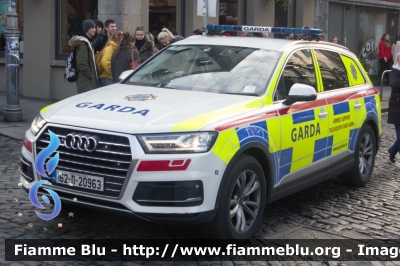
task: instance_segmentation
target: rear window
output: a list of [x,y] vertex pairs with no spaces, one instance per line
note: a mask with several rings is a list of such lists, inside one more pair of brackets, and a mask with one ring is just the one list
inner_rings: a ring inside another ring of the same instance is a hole
[[205,45],[180,45],[178,46],[171,46],[156,56],[151,60],[146,62],[144,66],[135,73],[127,80],[126,84],[145,86],[154,86],[168,89],[189,90],[227,94],[252,95],[256,96],[264,94],[272,74],[281,55],[281,52],[254,48],[227,46]]
[[326,91],[348,87],[349,87],[348,77],[347,76],[347,71],[339,54],[335,52],[323,50],[315,50],[322,78],[323,86],[323,90]]

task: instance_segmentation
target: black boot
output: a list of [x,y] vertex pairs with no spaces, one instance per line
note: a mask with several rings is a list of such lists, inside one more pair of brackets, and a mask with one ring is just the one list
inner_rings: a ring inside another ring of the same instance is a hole
[[395,163],[395,155],[393,155],[390,153],[390,149],[389,148],[388,152],[390,156],[389,155],[389,160],[391,163]]

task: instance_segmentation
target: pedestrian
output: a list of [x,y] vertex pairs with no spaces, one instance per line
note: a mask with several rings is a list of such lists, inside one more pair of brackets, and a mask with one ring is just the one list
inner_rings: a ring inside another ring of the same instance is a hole
[[[392,57],[393,59],[397,58],[397,57],[400,53],[400,36],[399,34],[396,41],[392,46]],[[394,63],[396,63],[395,61]]]
[[119,80],[119,76],[125,71],[129,70],[130,65],[132,62],[132,54],[133,56],[133,61],[140,61],[140,56],[138,51],[135,45],[135,38],[128,32],[124,32],[121,40],[112,56],[111,62],[111,66],[112,76],[115,83]]
[[96,67],[92,45],[92,39],[96,31],[96,27],[95,23],[91,20],[85,20],[82,24],[83,29],[84,33],[77,36],[71,38],[68,43],[71,47],[71,51],[76,51],[76,66],[79,73],[76,83],[78,93],[81,93],[98,88],[99,86],[98,78],[97,74]]
[[112,75],[111,68],[111,64],[112,56],[123,36],[123,32],[121,31],[117,31],[108,41],[106,45],[102,51],[101,52],[101,62],[100,60],[101,66],[97,68],[99,68],[99,75],[100,81],[102,86],[107,86],[115,83]]
[[245,32],[241,31],[240,33],[239,31],[239,36],[242,37],[248,37],[248,32]]
[[171,44],[179,41],[183,39],[183,37],[178,35],[174,36],[167,28],[163,28],[161,32],[159,34],[157,38],[162,46],[163,47],[165,47]]
[[105,27],[102,32],[96,39],[94,43],[94,52],[95,54],[99,52],[103,49],[107,42],[109,38],[110,38],[115,34],[117,30],[117,26],[115,21],[111,19],[107,20],[106,20],[104,24]]
[[158,52],[159,51],[156,45],[156,39],[155,39],[153,34],[149,32],[145,32],[145,36],[146,38],[154,43],[153,48],[154,54]]
[[104,26],[103,22],[97,19],[91,19],[95,22],[96,26],[96,33],[94,37],[94,40],[96,40],[98,36],[100,36],[104,27]]
[[202,31],[200,29],[196,29],[193,31],[193,35],[202,35]]
[[[378,77],[382,78],[382,73],[386,70],[390,70],[391,55],[392,51],[390,41],[390,37],[388,33],[384,33],[382,36],[381,41],[379,44],[379,48],[378,57],[380,64],[380,76]],[[386,85],[389,86],[389,77],[386,73],[386,81]],[[385,77],[383,77],[384,80],[385,78]]]
[[268,38],[268,33],[264,32],[260,33],[261,32],[254,32],[253,35],[253,37],[255,37]]
[[321,34],[319,40],[321,41],[325,41],[325,35]]
[[145,33],[145,28],[142,26],[140,26],[136,28],[135,33],[135,46],[139,52],[140,56],[140,63],[144,62],[149,58],[154,55],[155,51],[155,45],[153,41],[148,39],[148,38]]
[[298,40],[298,36],[295,34],[291,33],[289,34],[288,35],[288,39],[291,40]]
[[400,150],[400,53],[396,57],[396,61],[390,73],[391,95],[389,99],[389,103],[388,118],[387,123],[394,124],[395,128],[396,136],[396,140],[394,144],[388,150],[390,162],[395,163],[395,157]]
[[339,43],[337,36],[333,36],[335,37],[332,37],[331,42],[336,44],[340,44]]
[[[307,34],[303,34],[301,38],[300,39],[300,40],[304,40],[309,41],[311,40],[311,36]],[[306,26],[302,29],[309,30],[309,28],[310,27]]]

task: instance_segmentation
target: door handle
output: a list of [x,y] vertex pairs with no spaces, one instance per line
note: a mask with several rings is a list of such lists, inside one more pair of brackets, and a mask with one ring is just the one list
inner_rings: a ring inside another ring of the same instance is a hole
[[354,105],[354,108],[358,111],[362,105],[358,102],[358,99]]
[[318,115],[322,120],[326,118],[325,117],[329,114],[321,107],[320,111]]

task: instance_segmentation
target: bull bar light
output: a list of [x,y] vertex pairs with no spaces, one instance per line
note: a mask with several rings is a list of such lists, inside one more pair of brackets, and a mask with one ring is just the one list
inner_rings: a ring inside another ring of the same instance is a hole
[[201,153],[208,152],[212,147],[215,142],[218,134],[217,132],[190,132],[186,133],[179,133],[161,134],[141,135],[137,136],[140,143],[142,147],[146,153],[155,154],[176,153],[174,154],[185,153]]
[[225,31],[248,32],[270,33],[279,34],[287,34],[310,35],[321,35],[323,30],[311,28],[297,28],[275,27],[256,26],[234,25],[220,25],[208,24],[207,26],[207,30],[221,31]]

